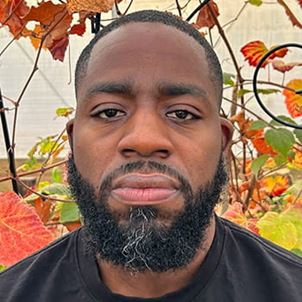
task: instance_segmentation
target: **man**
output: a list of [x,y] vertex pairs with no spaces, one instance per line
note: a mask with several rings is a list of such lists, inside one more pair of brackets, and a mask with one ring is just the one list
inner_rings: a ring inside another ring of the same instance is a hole
[[29,301],[58,302],[85,301],[155,301],[241,301],[302,301],[302,263],[301,259],[234,225],[215,216],[214,209],[227,178],[224,161],[232,136],[231,123],[219,117],[222,89],[222,74],[216,55],[199,33],[188,24],[169,14],[153,11],[142,11],[123,17],[112,23],[96,36],[80,55],[76,70],[76,86],[77,104],[76,117],[66,125],[72,150],[68,165],[68,178],[72,192],[79,205],[85,226],[61,239],[4,272],[0,279],[0,300],[6,302]]

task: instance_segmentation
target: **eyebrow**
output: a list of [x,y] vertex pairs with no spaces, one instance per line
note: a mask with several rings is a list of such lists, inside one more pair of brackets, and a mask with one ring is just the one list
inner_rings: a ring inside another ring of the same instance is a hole
[[[176,84],[172,83],[165,83],[161,82],[156,85],[156,94],[158,97],[165,96],[172,97],[176,96],[189,95],[196,97],[200,97],[204,99],[208,99],[208,95],[206,91],[196,85],[191,84],[177,83]],[[130,97],[135,96],[135,92],[134,85],[131,81],[126,81],[122,82],[104,82],[98,83],[89,88],[84,98],[86,100],[92,97],[103,93],[108,94],[117,94],[126,95]]]
[[133,85],[129,82],[105,82],[103,83],[98,83],[89,88],[86,94],[84,99],[88,99],[96,95],[104,93],[111,94],[120,94],[132,96],[134,94],[133,89]]
[[189,84],[184,84],[180,83],[176,84],[166,83],[162,83],[158,85],[158,90],[160,95],[167,96],[173,96],[190,95],[207,99],[208,95],[205,90],[195,85]]

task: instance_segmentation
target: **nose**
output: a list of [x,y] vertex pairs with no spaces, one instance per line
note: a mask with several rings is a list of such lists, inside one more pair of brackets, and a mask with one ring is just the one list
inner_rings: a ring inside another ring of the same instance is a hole
[[157,113],[144,110],[146,112],[138,112],[132,116],[127,124],[123,126],[123,136],[119,142],[118,146],[118,150],[121,155],[126,158],[151,158],[166,159],[172,154],[173,146],[169,136],[168,126],[163,118]]

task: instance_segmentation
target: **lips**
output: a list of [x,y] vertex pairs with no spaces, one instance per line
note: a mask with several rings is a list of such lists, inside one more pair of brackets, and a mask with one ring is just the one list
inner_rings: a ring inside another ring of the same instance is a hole
[[118,201],[127,204],[138,205],[151,204],[155,204],[165,202],[170,200],[178,194],[180,185],[176,180],[165,175],[159,174],[129,174],[116,179],[113,183],[113,188],[111,192],[112,197]]

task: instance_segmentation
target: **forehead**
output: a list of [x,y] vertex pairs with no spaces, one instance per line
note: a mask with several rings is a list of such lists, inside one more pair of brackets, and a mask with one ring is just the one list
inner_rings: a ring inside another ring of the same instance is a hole
[[125,80],[145,86],[158,85],[161,81],[165,82],[169,81],[203,86],[201,88],[214,98],[215,92],[215,88],[210,76],[210,72],[204,49],[198,42],[188,35],[173,27],[158,23],[140,23],[136,22],[127,24],[116,29],[111,32],[97,42],[93,49],[88,63],[86,75],[79,86],[78,94],[80,99],[82,94],[92,82],[101,81],[114,81]]

